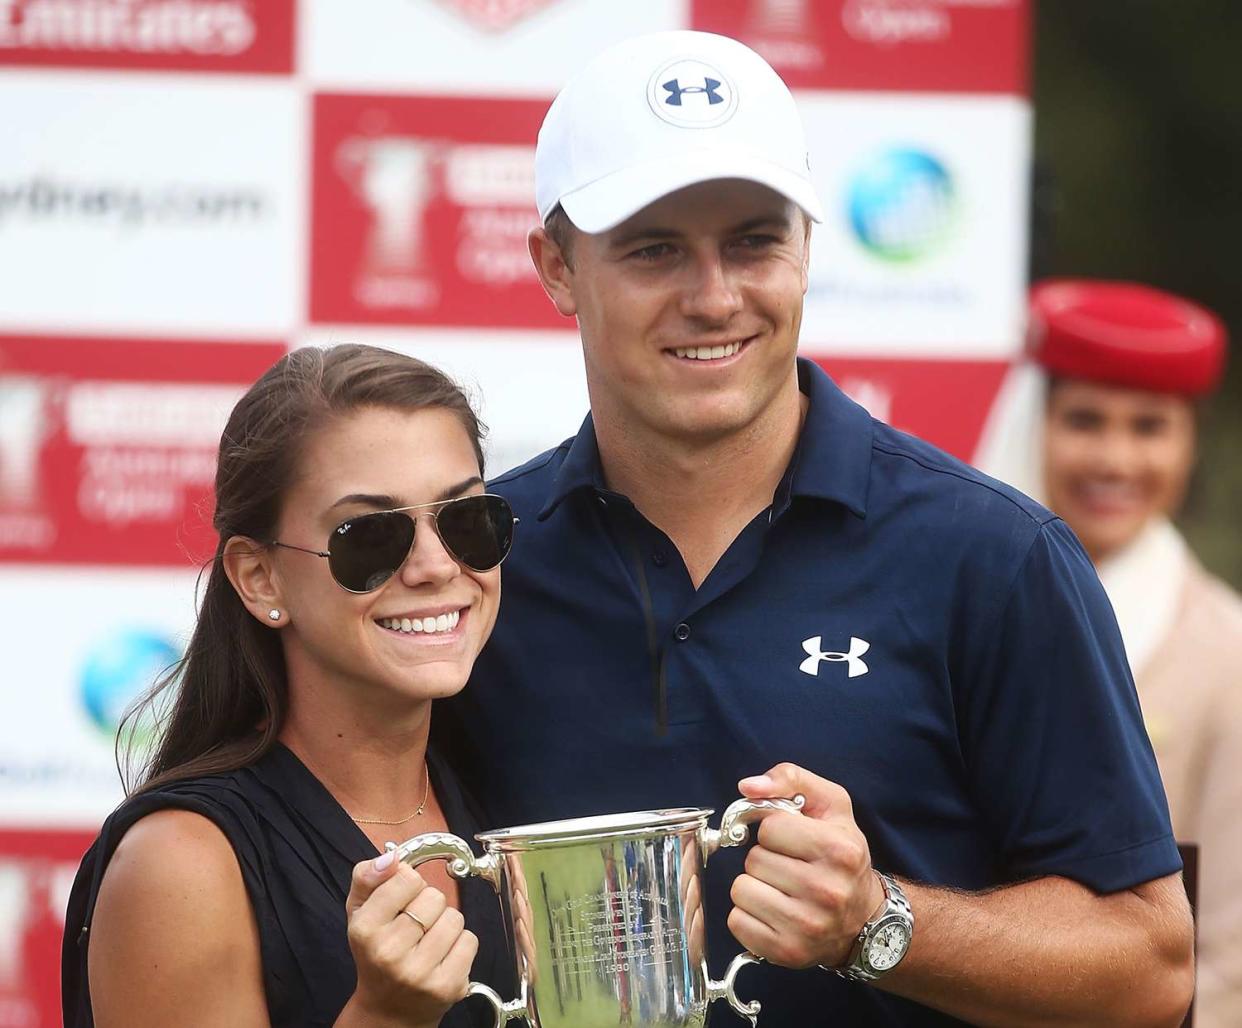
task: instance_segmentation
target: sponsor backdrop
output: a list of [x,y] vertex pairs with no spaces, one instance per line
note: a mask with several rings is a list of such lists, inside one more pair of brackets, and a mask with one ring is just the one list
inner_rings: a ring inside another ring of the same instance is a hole
[[655,29],[692,27],[732,34],[761,51],[794,88],[809,128],[812,168],[828,217],[815,236],[802,347],[873,413],[970,459],[987,433],[1001,379],[1020,346],[1030,145],[1026,0],[431,0],[0,0],[0,533],[0,1028],[56,1024],[56,950],[71,871],[101,818],[122,797],[113,752],[120,715],[181,652],[193,619],[197,570],[211,552],[210,513],[214,447],[228,409],[248,383],[290,346],[360,340],[401,349],[441,364],[468,387],[491,427],[490,468],[504,469],[574,432],[588,405],[575,333],[543,297],[526,258],[524,236],[533,221],[533,139],[556,88],[590,54],[620,38]]

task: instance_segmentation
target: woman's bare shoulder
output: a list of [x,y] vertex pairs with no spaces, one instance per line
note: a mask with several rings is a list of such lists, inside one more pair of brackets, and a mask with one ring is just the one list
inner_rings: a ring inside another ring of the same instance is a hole
[[129,828],[118,844],[107,866],[100,889],[99,906],[103,905],[106,898],[125,898],[126,905],[153,906],[173,901],[182,906],[182,914],[187,913],[186,903],[208,917],[223,903],[248,903],[236,856],[224,832],[208,817],[188,810],[164,809],[143,816]]
[[205,816],[186,810],[166,809],[141,817],[122,837],[104,873],[89,932],[88,964],[93,1012],[97,1026],[172,1023],[194,1009],[196,1024],[260,1024],[267,1023],[257,926],[234,850],[220,828]]

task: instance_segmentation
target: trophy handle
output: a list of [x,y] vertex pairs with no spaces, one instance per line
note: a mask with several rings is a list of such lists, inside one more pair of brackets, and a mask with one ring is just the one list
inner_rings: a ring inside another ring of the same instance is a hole
[[483,996],[493,1008],[493,1023],[492,1028],[500,1028],[509,1021],[516,1018],[524,1018],[530,1020],[527,1008],[527,1002],[524,995],[507,1003],[502,1000],[498,993],[486,985],[471,981],[467,996]]
[[[804,796],[796,795],[791,798],[777,798],[758,800],[740,799],[731,804],[722,815],[720,829],[702,828],[700,837],[704,863],[721,847],[734,847],[744,845],[749,837],[749,826],[775,811],[801,813],[805,800]],[[735,956],[721,981],[707,980],[708,1002],[721,998],[726,1000],[731,1009],[755,1028],[761,1007],[757,1000],[743,1002],[737,995],[735,989],[736,977],[741,968],[762,962],[763,958],[748,951]]]
[[762,1005],[756,999],[744,1003],[737,995],[735,989],[737,973],[744,967],[762,962],[764,959],[747,951],[737,955],[730,964],[723,979],[719,981],[707,979],[707,998],[709,1002],[723,997],[733,1011],[755,1028]]
[[396,853],[397,859],[413,868],[434,859],[442,859],[447,862],[449,871],[455,878],[464,879],[474,876],[486,879],[498,894],[500,890],[500,871],[499,862],[494,854],[489,853],[481,857],[476,857],[468,843],[459,837],[448,833],[426,833],[407,840],[399,845],[392,842],[386,844],[385,850]]
[[[492,852],[478,858],[466,841],[450,833],[426,833],[407,840],[399,845],[393,842],[386,843],[386,851],[396,853],[397,859],[413,868],[435,859],[447,861],[449,873],[459,880],[474,876],[485,879],[499,895],[500,888],[500,863]],[[467,997],[482,996],[493,1007],[493,1028],[498,1028],[515,1018],[524,1017],[529,1020],[524,984],[521,997],[507,1003],[490,987],[482,983],[470,982]]]
[[337,171],[355,193],[362,193],[361,183],[370,144],[369,140],[355,137],[348,140],[338,147],[335,156],[335,165]]
[[700,834],[704,862],[720,848],[744,845],[749,837],[749,825],[776,811],[800,813],[805,803],[805,797],[797,795],[792,798],[777,798],[758,800],[738,799],[727,808],[722,816],[720,830],[704,828]]

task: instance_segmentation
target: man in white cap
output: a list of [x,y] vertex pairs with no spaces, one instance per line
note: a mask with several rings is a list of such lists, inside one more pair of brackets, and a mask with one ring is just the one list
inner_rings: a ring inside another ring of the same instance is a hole
[[726,37],[681,31],[632,39],[607,50],[569,83],[551,106],[538,139],[535,186],[542,225],[530,234],[530,252],[551,302],[580,328],[592,411],[577,436],[492,483],[522,517],[521,536],[505,569],[505,611],[466,691],[437,714],[437,729],[499,824],[730,800],[734,788],[753,798],[805,794],[804,814],[769,814],[748,854],[714,856],[706,871],[707,944],[713,972],[743,945],[776,964],[749,973],[742,991],[761,1000],[763,1025],[1178,1024],[1192,994],[1191,925],[1163,796],[1115,623],[1088,559],[1063,523],[1044,509],[931,447],[871,419],[811,363],[796,358],[812,221],[823,217],[810,180],[803,130],[790,91],[758,55]]

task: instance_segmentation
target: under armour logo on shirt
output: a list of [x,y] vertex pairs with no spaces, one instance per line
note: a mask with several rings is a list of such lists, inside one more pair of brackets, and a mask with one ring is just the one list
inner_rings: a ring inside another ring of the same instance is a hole
[[851,637],[848,652],[822,651],[822,636],[814,636],[803,641],[802,646],[808,657],[799,664],[799,671],[812,676],[818,676],[820,664],[824,661],[845,662],[849,668],[847,677],[852,678],[867,674],[869,670],[868,665],[860,658],[870,649],[870,643],[857,637]]
[[705,76],[703,86],[680,86],[678,78],[662,83],[663,88],[671,94],[664,100],[665,104],[673,106],[682,106],[682,96],[686,94],[706,94],[709,104],[719,104],[724,102],[724,98],[719,92],[721,81]]

